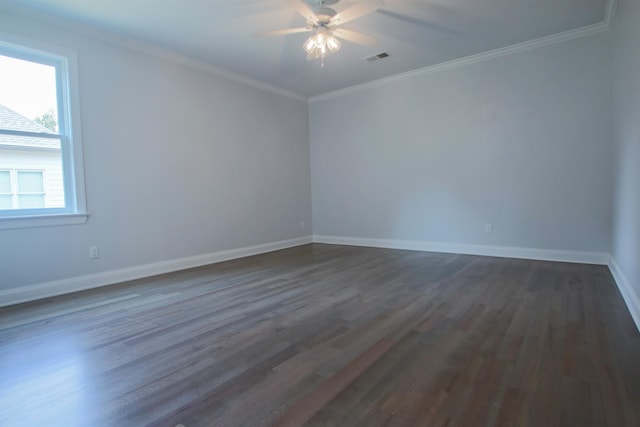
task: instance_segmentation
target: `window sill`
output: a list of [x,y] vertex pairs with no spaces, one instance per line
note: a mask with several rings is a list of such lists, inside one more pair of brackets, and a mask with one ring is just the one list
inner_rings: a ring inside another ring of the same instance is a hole
[[33,216],[0,217],[0,230],[29,228],[61,226],[85,224],[88,218],[88,213],[74,213],[72,214],[56,214]]

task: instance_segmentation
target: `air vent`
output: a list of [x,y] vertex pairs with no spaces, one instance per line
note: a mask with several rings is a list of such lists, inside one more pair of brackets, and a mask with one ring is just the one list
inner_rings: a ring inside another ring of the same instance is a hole
[[390,54],[386,52],[383,52],[376,54],[369,57],[366,57],[365,60],[369,62],[375,62],[390,57]]

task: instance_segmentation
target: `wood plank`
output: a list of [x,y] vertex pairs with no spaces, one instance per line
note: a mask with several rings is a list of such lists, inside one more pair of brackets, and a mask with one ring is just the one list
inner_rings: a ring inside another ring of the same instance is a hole
[[640,337],[607,268],[602,266],[315,244],[0,309],[0,425],[45,426],[248,426],[561,426],[570,425],[623,427],[640,425]]

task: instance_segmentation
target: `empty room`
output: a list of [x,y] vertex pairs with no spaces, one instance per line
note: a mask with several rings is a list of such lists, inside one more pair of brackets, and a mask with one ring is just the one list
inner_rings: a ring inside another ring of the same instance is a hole
[[0,0],[0,427],[408,426],[589,426],[640,426],[640,0]]

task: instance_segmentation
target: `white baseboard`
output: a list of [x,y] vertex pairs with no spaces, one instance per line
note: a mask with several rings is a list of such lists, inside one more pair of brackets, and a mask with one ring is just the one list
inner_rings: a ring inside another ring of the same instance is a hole
[[629,311],[639,331],[640,331],[640,295],[636,292],[634,290],[629,280],[613,256],[611,256],[610,261],[608,265],[614,279],[621,293]]
[[313,235],[313,242],[320,243],[360,246],[423,251],[461,254],[487,256],[565,262],[604,265],[608,265],[610,258],[609,253],[542,249],[515,247],[482,245],[436,242],[401,240],[360,238]]
[[0,307],[86,290],[176,271],[245,257],[312,243],[311,235],[298,238],[234,249],[221,251],[200,255],[104,272],[54,281],[18,288],[0,291]]

